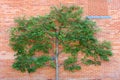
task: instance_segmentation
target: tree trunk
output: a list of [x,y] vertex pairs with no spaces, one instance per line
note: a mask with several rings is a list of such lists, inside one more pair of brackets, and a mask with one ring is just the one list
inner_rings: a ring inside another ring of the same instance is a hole
[[55,55],[56,55],[55,60],[56,58],[56,80],[59,80],[59,66],[58,57],[59,53],[59,49],[58,45],[59,47],[59,42],[57,36],[58,38],[58,34],[57,32],[56,39],[56,43],[55,41],[56,46]]

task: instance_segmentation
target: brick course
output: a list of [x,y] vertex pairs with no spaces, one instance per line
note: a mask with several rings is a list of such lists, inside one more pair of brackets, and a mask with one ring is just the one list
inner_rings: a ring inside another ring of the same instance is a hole
[[[50,8],[50,6],[54,6],[53,5],[57,6],[61,3],[62,4],[69,5],[73,5],[73,4],[77,5],[81,5],[84,9],[85,13],[83,14],[86,16],[90,14],[91,16],[92,14],[93,13],[89,13],[88,0],[0,0],[0,80],[54,80],[55,72],[55,70],[47,67],[38,70],[34,73],[29,74],[27,73],[22,73],[13,69],[12,68],[11,66],[14,60],[14,50],[13,52],[9,45],[9,29],[15,24],[14,22],[14,18],[21,16],[25,16],[30,17],[28,16],[44,15],[49,12]],[[106,13],[113,18],[109,19],[94,19],[94,21],[96,21],[98,25],[102,30],[97,35],[97,36],[99,39],[100,40],[107,40],[111,41],[112,45],[113,53],[114,54],[113,57],[111,57],[109,62],[105,62],[103,61],[101,66],[92,66],[94,65],[88,66],[82,65],[82,70],[77,72],[73,73],[66,71],[65,72],[62,66],[60,69],[60,76],[61,80],[120,80],[120,37],[120,0],[110,0],[112,1],[107,0],[110,1],[107,3],[108,11],[105,12],[106,15]],[[98,0],[94,0],[98,4],[95,4],[99,6],[98,2],[100,1]],[[104,13],[104,9],[103,12],[100,13]],[[99,13],[97,12],[96,12],[97,14]],[[103,1],[105,0],[101,0]]]

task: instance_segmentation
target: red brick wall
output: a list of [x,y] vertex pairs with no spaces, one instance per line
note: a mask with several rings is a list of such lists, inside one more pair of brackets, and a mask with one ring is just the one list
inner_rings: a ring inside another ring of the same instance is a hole
[[97,16],[95,15],[100,16],[107,16],[108,14],[108,0],[96,0],[98,1],[94,0],[88,0],[88,15],[92,15]]
[[[85,15],[89,15],[89,11],[88,0],[0,0],[0,80],[47,80],[54,79],[55,74],[55,70],[53,69],[48,68],[48,67],[37,70],[38,71],[29,75],[28,73],[22,73],[13,69],[12,68],[11,66],[14,60],[14,53],[9,46],[9,30],[13,25],[14,27],[14,18],[21,16],[25,16],[23,15],[30,16],[43,15],[49,12],[50,8],[50,6],[57,5],[58,5],[61,3],[67,5],[73,5],[71,4],[82,5],[80,6],[84,7]],[[120,80],[120,37],[120,0],[106,0],[108,1],[107,3],[108,11],[106,11],[108,15],[112,17],[111,19],[94,19],[96,22],[97,20],[98,26],[103,30],[97,34],[97,36],[99,39],[100,40],[107,40],[111,41],[112,45],[113,53],[114,54],[111,58],[109,62],[102,62],[102,65],[100,66],[92,66],[94,65],[88,66],[82,66],[82,70],[74,73],[64,71],[62,67],[60,69],[60,76],[61,80]],[[99,0],[94,0],[92,1],[96,1],[97,5],[99,6],[99,4],[97,2],[98,1],[100,4]]]

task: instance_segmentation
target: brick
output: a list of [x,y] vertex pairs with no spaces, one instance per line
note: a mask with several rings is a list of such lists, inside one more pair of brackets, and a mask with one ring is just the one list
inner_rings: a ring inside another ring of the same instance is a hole
[[[119,12],[120,4],[119,6],[120,0],[111,0],[111,2],[104,2],[108,0],[0,0],[0,80],[55,80],[55,70],[48,67],[43,68],[39,69],[34,73],[29,74],[27,73],[22,73],[19,71],[17,71],[11,67],[14,61],[14,54],[15,52],[10,48],[9,43],[9,29],[15,25],[14,20],[14,18],[21,16],[27,16],[27,17],[39,15],[44,15],[47,13],[49,13],[51,5],[52,6],[60,6],[60,3],[68,6],[71,5],[77,5],[83,7],[84,11],[84,16],[93,15],[97,15],[97,16],[101,15],[101,16],[105,15],[113,17],[110,19],[92,19],[97,22],[97,26],[102,29],[101,32],[100,32],[95,35],[98,39],[102,41],[104,40],[108,40],[112,42],[113,57],[110,57],[110,61],[108,62],[103,61],[101,66],[93,66],[95,65],[88,66],[81,64],[82,68],[82,70],[74,73],[67,71],[64,70],[63,67],[60,67],[60,79],[63,80],[120,80],[120,53],[119,55],[120,49],[120,10]],[[59,59],[61,64],[65,58],[66,60],[68,55],[64,54],[63,54],[61,54]],[[82,55],[79,55],[79,61],[80,59]]]
[[88,0],[88,14],[92,16],[96,16],[94,15],[99,16],[104,16],[108,15],[108,11],[107,2],[106,0],[96,0],[98,1],[94,0]]

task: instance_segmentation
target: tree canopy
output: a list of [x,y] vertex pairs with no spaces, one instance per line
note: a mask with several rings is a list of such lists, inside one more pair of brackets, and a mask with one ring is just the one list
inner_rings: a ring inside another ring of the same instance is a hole
[[[97,40],[98,39],[94,36],[98,30],[97,31],[96,24],[96,23],[91,20],[84,18],[82,14],[83,12],[82,8],[77,6],[71,6],[69,7],[65,6],[61,6],[63,7],[55,8],[57,7],[52,7],[50,13],[44,16],[39,16],[27,18],[23,17],[22,18],[18,18],[14,21],[17,23],[16,26],[11,29],[10,44],[15,52],[15,61],[12,67],[23,72],[28,71],[29,73],[32,72],[36,71],[36,69],[46,66],[50,66],[54,68],[56,67],[56,64],[54,58],[51,54],[55,55],[56,58],[58,56],[64,52],[64,54],[70,54],[63,64],[64,65],[64,69],[67,70],[71,71],[80,70],[81,68],[80,64],[77,63],[80,62],[84,64],[89,65],[95,64],[96,65],[100,65],[102,60],[107,61],[109,61],[109,56],[112,56],[112,53],[110,43],[106,41],[101,42]],[[56,50],[55,47],[58,46],[62,46],[62,52],[59,51],[57,55],[54,54],[56,54]],[[78,54],[84,54],[84,55],[79,62],[78,60]],[[55,43],[56,45],[56,39],[58,44],[59,45],[54,46]],[[41,55],[37,56],[36,57],[36,53],[38,53]],[[50,53],[51,50],[54,53]]]

